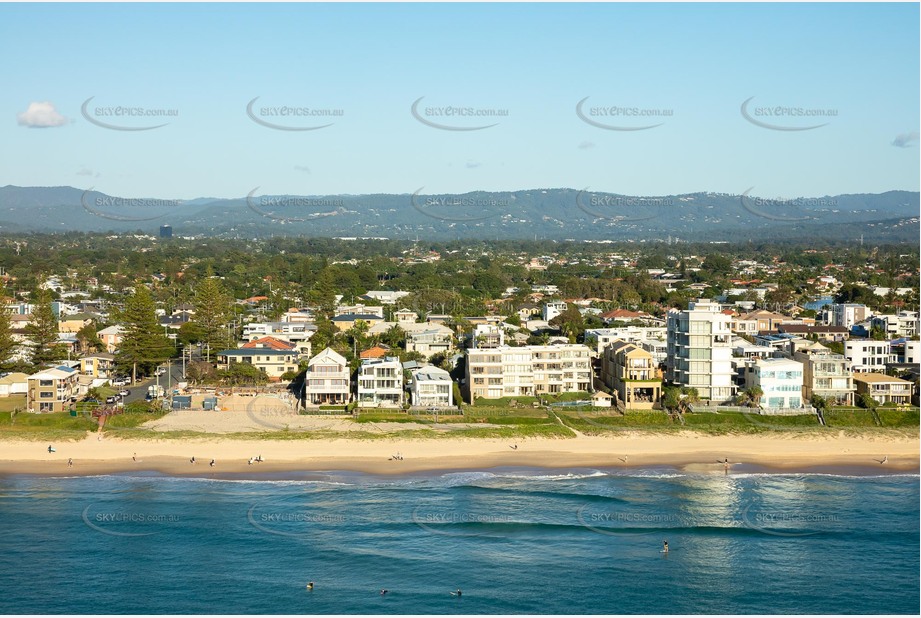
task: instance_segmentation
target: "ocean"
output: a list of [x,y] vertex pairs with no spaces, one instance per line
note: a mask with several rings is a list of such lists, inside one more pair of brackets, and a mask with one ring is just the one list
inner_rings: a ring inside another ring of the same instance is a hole
[[287,474],[284,478],[182,478],[136,473],[87,477],[8,476],[0,479],[0,614],[185,614],[679,614],[692,613],[919,614],[919,477],[914,474],[877,475],[867,470],[837,470],[833,473],[774,473],[736,466],[729,474],[693,474],[670,468],[624,469],[501,469],[388,476],[341,472]]

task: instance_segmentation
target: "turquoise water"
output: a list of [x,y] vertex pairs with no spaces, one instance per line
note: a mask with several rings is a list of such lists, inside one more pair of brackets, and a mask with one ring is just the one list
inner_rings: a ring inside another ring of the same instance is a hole
[[[272,614],[327,613],[542,613],[824,613],[919,613],[919,480],[917,475],[767,474],[755,471],[707,476],[660,468],[640,470],[560,470],[513,469],[392,477],[344,473],[305,473],[296,480],[183,479],[151,475],[100,476],[80,478],[0,477],[0,613],[249,613]],[[666,538],[671,551],[659,553]],[[448,594],[460,587],[461,598]]]

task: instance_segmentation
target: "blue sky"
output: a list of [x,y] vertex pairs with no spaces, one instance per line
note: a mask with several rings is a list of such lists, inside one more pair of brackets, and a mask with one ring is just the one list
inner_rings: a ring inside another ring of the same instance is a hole
[[[110,195],[187,199],[201,196],[242,197],[258,186],[260,194],[410,193],[424,186],[425,193],[565,187],[639,195],[708,191],[790,197],[919,189],[919,8],[917,4],[267,4],[55,5],[0,4],[0,144],[0,185],[93,187]],[[103,116],[99,108],[119,107],[178,110],[177,116],[158,118]],[[335,117],[269,117],[262,108],[286,107],[342,111]],[[507,115],[483,119],[433,115],[439,106],[507,111]],[[293,127],[333,125],[312,131],[275,130],[249,118],[245,106],[257,96],[254,113],[261,120]],[[597,115],[600,107],[657,110],[662,116]],[[95,125],[80,110],[90,96],[89,118],[125,128],[169,124],[147,131],[112,130]],[[425,120],[457,128],[498,124],[471,132],[429,127],[411,114],[412,103],[422,97],[416,114]],[[790,114],[764,115],[777,107],[831,111],[821,118]],[[660,124],[645,130],[610,130],[591,125],[576,114],[576,104],[584,98],[583,116],[620,129]],[[749,97],[748,116],[774,129],[747,121],[739,108]]]

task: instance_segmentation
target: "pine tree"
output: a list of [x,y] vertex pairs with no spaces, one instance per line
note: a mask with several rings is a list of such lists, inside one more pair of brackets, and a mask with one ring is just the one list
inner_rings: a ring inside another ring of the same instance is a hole
[[201,330],[201,342],[206,348],[209,354],[214,351],[219,351],[231,345],[232,339],[227,329],[227,325],[231,320],[232,311],[229,297],[218,279],[210,275],[210,270],[208,274],[197,286],[193,302],[195,309],[193,321]]
[[35,369],[39,369],[52,362],[61,359],[66,353],[64,346],[59,343],[59,334],[58,321],[53,311],[50,293],[46,290],[41,290],[29,322],[25,329],[28,339],[32,342],[30,362]]
[[155,311],[155,304],[149,291],[145,286],[138,284],[135,288],[135,292],[126,300],[124,309],[119,316],[123,329],[122,340],[116,355],[116,363],[123,367],[132,367],[132,379],[137,380],[137,371],[139,364],[145,373],[169,358],[174,354],[174,347],[168,338],[161,334]]
[[0,311],[0,369],[7,371],[13,368],[16,364],[12,359],[18,350],[20,344],[13,336],[11,326],[10,315],[5,311]]

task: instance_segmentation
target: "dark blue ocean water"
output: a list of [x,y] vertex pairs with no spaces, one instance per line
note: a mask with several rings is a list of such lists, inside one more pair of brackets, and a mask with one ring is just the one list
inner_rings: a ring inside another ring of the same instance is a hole
[[[823,613],[919,613],[919,479],[917,475],[865,476],[860,475],[733,473],[727,476],[684,473],[670,469],[549,471],[529,469],[387,477],[345,473],[307,473],[299,480],[190,479],[140,475],[75,478],[9,477],[0,479],[0,613],[248,613],[271,614],[330,613],[550,613]],[[670,553],[659,553],[666,538]],[[463,589],[459,599],[448,592]]]

